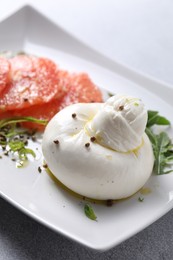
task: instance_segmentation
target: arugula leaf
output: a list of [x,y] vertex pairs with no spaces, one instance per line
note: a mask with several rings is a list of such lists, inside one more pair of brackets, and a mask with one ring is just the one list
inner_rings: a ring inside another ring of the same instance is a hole
[[[149,138],[151,142],[153,147],[157,146],[157,137],[156,136],[150,128],[146,127],[145,131]],[[154,148],[153,151],[154,153]]]
[[96,220],[97,218],[97,217],[94,212],[92,208],[89,204],[85,204],[84,206],[84,210],[85,214],[88,218],[92,220]]
[[159,134],[155,134],[152,129],[153,124],[154,125],[170,125],[170,121],[164,117],[159,115],[157,111],[153,111],[149,110],[148,113],[148,119],[147,126],[145,131],[149,138],[152,144],[153,151],[155,159],[153,171],[159,175],[163,174],[167,174],[173,171],[173,169],[169,169],[172,167],[173,161],[173,146],[172,141],[166,132],[162,132]]
[[[169,148],[171,143],[171,141],[168,136],[166,132],[162,132],[158,135],[157,136],[157,146],[155,146],[155,158],[154,171],[158,174],[165,174],[170,172],[170,170],[167,170],[166,172],[165,168],[169,168],[171,166],[170,163],[172,162],[173,150]],[[169,156],[169,160],[167,157],[167,153],[172,153],[172,156]]]
[[153,111],[149,110],[148,112],[148,116],[147,127],[150,127],[154,125],[170,125],[170,121],[164,117],[159,115],[158,111]]

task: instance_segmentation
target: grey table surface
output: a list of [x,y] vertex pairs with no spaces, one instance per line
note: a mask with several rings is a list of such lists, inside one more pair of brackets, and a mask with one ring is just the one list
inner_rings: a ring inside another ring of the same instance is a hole
[[[99,0],[89,0],[85,1],[73,0],[36,0],[30,0],[26,1],[22,0],[7,0],[1,2],[0,18],[2,18],[26,2],[31,4],[49,16],[56,22],[85,42],[111,58],[122,62],[131,67],[171,84],[173,83],[173,75],[172,71],[173,59],[173,36],[172,32],[173,22],[173,1],[169,0],[130,0],[126,1],[112,0],[103,0],[101,5]],[[173,210],[171,211],[147,228],[109,251],[100,253],[89,249],[70,240],[52,231],[33,220],[12,206],[7,202],[0,198],[0,260],[9,260],[54,259],[62,260],[73,259],[90,260],[94,259],[105,260],[109,259],[126,260],[143,260],[147,259],[158,260],[162,259],[169,260],[173,260]]]

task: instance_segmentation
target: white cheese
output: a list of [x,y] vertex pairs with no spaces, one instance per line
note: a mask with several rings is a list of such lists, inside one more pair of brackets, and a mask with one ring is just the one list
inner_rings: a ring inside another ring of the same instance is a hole
[[[83,104],[75,104],[67,107],[54,116],[47,126],[44,134],[42,146],[43,153],[48,166],[54,175],[66,186],[75,192],[90,198],[106,200],[109,199],[119,199],[128,197],[135,193],[143,186],[150,176],[152,171],[154,160],[152,148],[151,144],[147,136],[144,132],[147,120],[147,113],[142,102],[138,99],[118,95],[111,98],[104,104],[99,103]],[[96,136],[96,141],[92,142],[90,138]],[[76,118],[71,115],[76,113]],[[58,140],[58,144],[54,143]],[[85,146],[89,143],[88,147]]]

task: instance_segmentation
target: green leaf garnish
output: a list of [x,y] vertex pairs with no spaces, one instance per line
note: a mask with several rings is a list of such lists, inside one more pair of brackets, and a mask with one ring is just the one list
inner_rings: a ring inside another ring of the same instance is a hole
[[32,149],[26,148],[24,142],[16,140],[12,141],[9,141],[8,146],[9,144],[10,151],[15,152],[13,153],[17,152],[20,160],[24,160],[24,161],[28,159],[27,155],[29,154],[33,156],[35,159],[36,155],[35,153]]
[[144,198],[143,197],[139,197],[138,200],[139,202],[143,202],[144,200]]
[[92,208],[89,204],[85,204],[84,209],[85,214],[88,218],[92,220],[96,220],[97,218],[97,217],[94,212]]
[[47,120],[42,120],[31,117],[12,117],[14,118],[9,118],[1,120],[0,121],[0,128],[7,126],[5,125],[9,125],[25,122],[30,122],[39,124],[44,125],[48,124],[47,123]]
[[11,153],[17,156],[18,160],[20,160],[18,163],[17,167],[19,168],[23,167],[24,163],[28,160],[28,155],[30,155],[35,158],[36,156],[35,152],[31,149],[27,147],[28,143],[27,139],[31,137],[33,133],[25,129],[20,129],[22,128],[18,127],[18,123],[26,122],[30,122],[44,125],[48,124],[46,120],[42,120],[31,117],[12,117],[14,118],[9,118],[1,120],[0,121],[0,144],[3,150],[7,153]]
[[171,140],[166,132],[161,132],[160,134],[156,135],[153,133],[151,129],[146,129],[146,132],[152,144],[154,156],[155,158],[154,166],[154,170],[158,175],[170,173],[172,170],[168,169],[172,166],[171,164],[173,161],[173,147],[171,141]]
[[108,96],[110,97],[114,96],[114,94],[110,92],[107,92]]
[[148,112],[148,116],[147,127],[150,127],[154,125],[170,125],[170,121],[164,117],[159,115],[158,111],[153,111],[149,110]]
[[157,111],[148,111],[148,119],[147,126],[145,131],[149,138],[152,144],[153,151],[155,159],[153,171],[158,175],[165,174],[167,174],[173,171],[173,169],[171,169],[173,161],[173,146],[172,141],[166,132],[162,132],[159,134],[155,134],[152,129],[151,127],[154,125],[170,125],[170,121],[166,119],[166,118],[159,115]]

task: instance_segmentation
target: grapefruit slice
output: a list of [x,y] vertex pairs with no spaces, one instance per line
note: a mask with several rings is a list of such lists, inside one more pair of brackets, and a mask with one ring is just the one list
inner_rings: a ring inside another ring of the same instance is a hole
[[[28,116],[33,117],[39,119],[44,119],[48,121],[59,111],[59,103],[60,103],[59,99],[55,99],[51,101],[50,102],[32,106],[21,110],[17,110],[13,111],[11,115],[12,117],[21,116]],[[26,123],[22,123],[22,126],[27,128],[40,130],[38,131],[44,130],[45,126],[29,122],[24,122]]]
[[[68,91],[66,95],[60,99],[54,99],[51,101],[49,103],[31,107],[22,111],[21,111],[20,115],[25,116],[31,116],[40,119],[45,119],[49,121],[55,114],[65,107],[72,104],[77,103],[103,102],[101,91],[98,89],[88,76],[87,74],[74,74],[70,75],[68,72],[64,71],[60,71],[59,74],[60,82]],[[23,125],[28,128],[36,128],[40,130],[44,130],[44,126],[38,125],[31,123],[24,123]]]
[[57,65],[49,59],[44,58],[40,58],[32,56],[23,55],[19,55],[9,60],[11,67],[11,79],[8,85],[0,94],[0,108],[1,110],[5,109],[6,111],[10,110],[23,109],[32,105],[36,105],[49,102],[52,98],[59,98],[65,94],[64,89],[59,85],[58,70]]
[[5,88],[10,79],[10,64],[6,58],[0,57],[0,95]]
[[[48,59],[35,57],[36,56],[23,55],[19,55],[9,60],[10,74],[10,78],[7,76],[5,82],[5,75],[3,80],[5,87],[0,93],[0,119],[4,118],[20,116],[31,116],[40,119],[45,119],[49,121],[57,112],[67,106],[76,103],[103,102],[101,92],[85,73],[77,74],[71,74],[67,71],[63,70],[59,70],[55,63]],[[28,128],[36,128],[43,131],[43,126],[32,123],[24,123],[24,126]]]
[[[68,93],[61,99],[60,106],[60,110],[69,105],[76,103],[86,103],[99,102],[103,102],[102,94],[98,87],[94,84],[86,73],[83,73],[79,74],[66,74],[65,81],[64,86],[65,84],[66,89],[68,89]],[[59,73],[60,78],[60,82],[63,81],[64,77],[63,70],[61,76]]]

